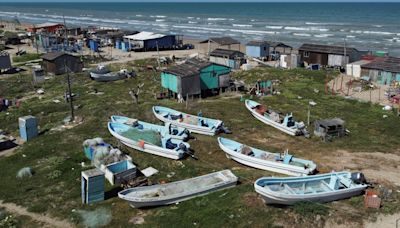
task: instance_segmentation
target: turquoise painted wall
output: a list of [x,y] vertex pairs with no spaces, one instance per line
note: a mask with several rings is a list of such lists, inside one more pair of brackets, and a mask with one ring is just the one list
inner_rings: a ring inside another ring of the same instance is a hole
[[170,90],[176,93],[178,93],[178,81],[177,76],[173,75],[174,74],[164,73],[165,72],[161,73],[161,83],[162,87]]
[[230,72],[231,71],[229,67],[217,65],[212,65],[207,67],[201,70],[200,76],[201,88],[202,90],[209,89],[214,89],[219,88],[219,75],[226,74]]
[[383,85],[390,85],[393,79],[393,74],[390,72],[383,72],[383,70],[380,74],[380,78],[379,83]]

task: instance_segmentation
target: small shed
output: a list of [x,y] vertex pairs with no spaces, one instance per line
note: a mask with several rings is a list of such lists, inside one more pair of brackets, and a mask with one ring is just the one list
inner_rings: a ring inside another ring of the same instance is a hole
[[314,126],[314,134],[319,137],[320,137],[324,140],[329,140],[333,138],[334,137],[341,137],[346,135],[347,131],[345,127],[345,121],[339,118],[332,118],[334,119],[329,119],[319,120],[315,121]]
[[131,161],[127,160],[122,160],[124,161],[121,161],[106,165],[107,166],[102,166],[102,170],[104,170],[105,176],[106,179],[113,185],[118,185],[126,183],[134,179],[137,175],[137,171],[136,167]]
[[199,41],[200,47],[200,49],[204,50],[208,53],[216,49],[221,48],[232,50],[236,50],[241,51],[241,45],[240,41],[234,39],[230,37],[212,37],[208,39],[200,42]]
[[225,66],[214,63],[204,61],[196,59],[188,59],[185,63],[169,68],[165,70],[161,73],[161,81],[162,87],[167,89],[171,92],[175,94],[181,94],[183,97],[195,95],[199,95],[205,90],[211,90],[215,89],[222,88],[229,86],[230,75],[230,68]]
[[284,43],[280,42],[268,41],[266,41],[268,44],[270,48],[269,52],[279,52],[281,54],[291,54],[293,49],[293,47]]
[[392,57],[378,57],[376,58],[375,58],[370,62],[361,66],[361,72],[362,76],[369,76],[371,80],[376,82],[382,85],[389,85],[393,82],[400,82],[400,58]]
[[182,45],[182,36],[178,35],[170,35],[158,34],[151,32],[141,32],[136,34],[132,35],[123,36],[124,40],[128,42],[130,49],[139,51],[143,51],[164,50],[169,50],[177,48]]
[[1,51],[0,54],[0,71],[3,70],[11,69],[12,68],[11,61],[9,53],[5,51]]
[[240,66],[244,63],[245,63],[244,53],[243,53],[239,51],[223,49],[216,49],[210,53],[210,62],[211,62],[229,67],[233,69],[240,69]]
[[297,54],[283,54],[285,55],[280,55],[280,59],[279,63],[281,68],[289,69],[293,69],[298,67],[298,62],[299,62]]
[[82,171],[81,176],[81,187],[82,203],[84,204],[88,204],[97,202],[105,200],[104,199],[104,188],[105,190],[104,183],[105,177],[104,173],[100,170],[96,168],[94,169],[89,170],[85,171]]
[[45,81],[45,73],[43,69],[34,69],[33,72],[33,81],[36,83],[41,83]]
[[19,125],[20,136],[22,140],[27,141],[28,141],[34,138],[38,135],[38,122],[35,116],[25,116],[24,117],[20,117],[18,121]]
[[360,78],[364,75],[361,75],[361,67],[366,64],[370,63],[372,61],[366,60],[362,60],[354,62],[353,62],[346,65],[346,74],[353,77],[358,78]]
[[265,41],[250,41],[250,42],[246,44],[246,55],[255,58],[267,58],[269,55],[269,43]]
[[[42,67],[46,73],[58,75],[66,73],[66,71],[74,73],[82,72],[83,67],[83,63],[82,62],[78,56],[75,56],[61,52],[51,52],[42,56],[43,61],[42,63]],[[66,64],[67,68],[68,69],[64,69]]]

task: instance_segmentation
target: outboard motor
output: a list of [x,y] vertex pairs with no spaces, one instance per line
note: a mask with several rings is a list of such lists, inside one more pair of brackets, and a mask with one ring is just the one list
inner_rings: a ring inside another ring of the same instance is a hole
[[184,143],[180,143],[179,145],[179,149],[183,150],[181,151],[187,152],[187,148],[185,144]]
[[367,183],[366,179],[363,173],[359,172],[354,172],[356,173],[351,173],[351,180],[356,184],[363,184]]

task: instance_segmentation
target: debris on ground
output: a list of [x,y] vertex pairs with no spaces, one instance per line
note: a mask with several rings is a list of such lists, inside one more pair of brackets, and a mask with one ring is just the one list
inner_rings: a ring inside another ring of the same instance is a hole
[[27,177],[31,177],[33,174],[33,172],[31,168],[29,167],[25,167],[21,169],[17,172],[17,173],[16,177],[21,179]]
[[156,169],[152,167],[149,167],[140,171],[147,177],[149,177],[158,173],[159,171]]
[[78,210],[77,213],[81,216],[83,223],[84,226],[89,228],[100,227],[108,225],[111,221],[112,219],[112,215],[110,210],[105,208],[99,208],[93,211]]

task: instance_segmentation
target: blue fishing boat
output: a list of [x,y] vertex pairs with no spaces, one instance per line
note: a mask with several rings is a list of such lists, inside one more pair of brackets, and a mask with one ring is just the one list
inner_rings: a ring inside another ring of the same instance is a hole
[[323,203],[348,198],[362,194],[367,187],[367,185],[363,173],[337,172],[303,177],[288,177],[284,178],[278,177],[263,177],[257,180],[254,184],[255,191],[261,195],[267,204],[273,204],[292,205],[298,202],[306,201]]
[[170,137],[176,139],[186,141],[189,139],[190,135],[190,131],[184,128],[172,126],[171,124],[167,123],[163,126],[155,124],[153,124],[141,121],[131,118],[123,116],[118,116],[115,115],[111,116],[111,120],[110,121],[128,125],[133,127],[144,128],[153,130],[157,131],[162,135],[170,135]]
[[158,106],[153,106],[153,113],[157,118],[165,123],[171,123],[172,125],[188,129],[191,132],[208,135],[213,135],[217,134],[222,131],[228,132],[223,125],[223,121],[214,119],[207,118],[199,116],[192,115],[177,111],[166,107]]
[[235,141],[226,138],[218,137],[218,142],[221,149],[225,152],[227,157],[245,165],[256,168],[270,171],[284,174],[294,176],[303,176],[311,174],[316,171],[317,165],[313,161],[297,158],[287,152],[281,153],[274,153],[265,151],[251,147],[245,145]]
[[292,113],[287,114],[282,116],[279,112],[269,109],[265,106],[257,102],[250,100],[246,100],[245,103],[246,108],[249,110],[254,117],[264,123],[293,136],[302,135],[309,137],[309,133],[306,128],[305,124],[302,122],[296,122],[293,117]]
[[185,154],[191,155],[190,150],[189,152],[190,145],[182,140],[174,139],[169,134],[162,135],[156,130],[152,129],[146,125],[139,125],[135,127],[115,122],[108,122],[108,128],[109,132],[122,143],[131,148],[141,151],[160,156],[172,159],[179,159],[183,158]]

